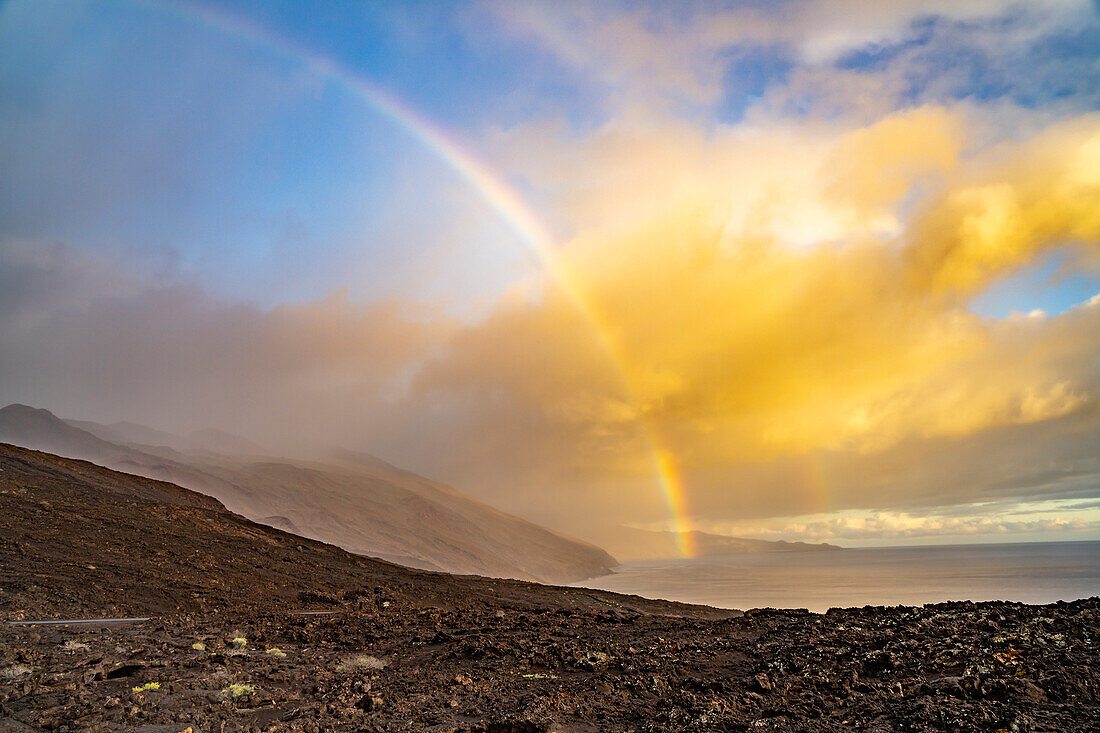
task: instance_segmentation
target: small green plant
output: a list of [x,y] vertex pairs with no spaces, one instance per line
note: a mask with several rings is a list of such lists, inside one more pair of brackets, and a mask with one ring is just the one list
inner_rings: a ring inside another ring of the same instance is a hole
[[198,651],[205,651],[206,647],[204,643],[200,642],[196,642],[191,645],[191,648]]
[[160,689],[160,684],[157,682],[149,682],[142,685],[133,687],[131,692],[140,693]]
[[249,684],[233,683],[226,688],[222,690],[222,695],[236,699],[244,695],[250,694],[255,691],[255,687]]
[[281,658],[285,658],[287,656],[285,652],[276,647],[274,647],[265,649],[265,653],[269,655]]
[[247,645],[248,641],[245,637],[238,636],[231,639],[231,643],[238,647],[242,648]]

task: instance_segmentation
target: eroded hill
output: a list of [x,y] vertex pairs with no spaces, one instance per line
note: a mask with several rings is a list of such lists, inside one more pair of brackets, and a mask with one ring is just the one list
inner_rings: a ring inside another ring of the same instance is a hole
[[[173,447],[111,442],[83,428],[90,428],[110,437],[133,435],[154,439],[168,435],[133,425],[98,426],[85,421],[74,427],[47,411],[16,404],[0,409],[0,441],[94,462],[115,469],[175,483],[216,498],[233,511],[258,521],[278,516],[303,535],[340,546],[352,552],[384,558],[407,565],[450,572],[564,583],[606,574],[617,562],[597,547],[561,535],[477,501],[452,488],[363,455],[347,454],[328,461],[307,461],[244,453],[219,453],[208,449],[186,452]],[[228,440],[230,449],[244,439]]]

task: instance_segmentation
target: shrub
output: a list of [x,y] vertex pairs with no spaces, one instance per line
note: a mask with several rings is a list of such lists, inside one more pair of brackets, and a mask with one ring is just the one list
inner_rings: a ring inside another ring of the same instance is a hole
[[255,687],[249,684],[233,683],[221,691],[223,695],[236,699],[244,695],[250,694],[255,691]]

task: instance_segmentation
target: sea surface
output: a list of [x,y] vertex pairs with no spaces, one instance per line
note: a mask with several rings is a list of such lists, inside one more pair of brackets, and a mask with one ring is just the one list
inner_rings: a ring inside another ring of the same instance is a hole
[[744,554],[693,559],[657,560],[623,563],[613,574],[579,582],[578,586],[726,608],[745,609],[763,607],[804,608],[821,613],[831,607],[874,605],[915,605],[952,600],[1006,600],[1040,603],[1100,596],[1100,541],[843,549],[835,551]]

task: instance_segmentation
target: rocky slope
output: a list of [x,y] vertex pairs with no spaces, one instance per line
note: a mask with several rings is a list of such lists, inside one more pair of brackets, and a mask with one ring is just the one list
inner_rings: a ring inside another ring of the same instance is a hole
[[[128,616],[225,609],[258,604],[273,608],[295,608],[311,599],[359,600],[384,589],[387,597],[422,601],[461,586],[463,594],[482,599],[544,591],[544,587],[512,580],[474,579],[406,568],[253,522],[229,511],[215,499],[169,483],[115,471],[90,463],[0,443],[0,616],[8,619],[94,616]],[[593,591],[576,598],[613,597],[607,593]],[[573,600],[566,598],[557,605],[570,608]],[[661,607],[691,609],[696,607],[665,604]]]
[[[271,516],[305,536],[336,544],[351,551],[380,557],[425,569],[552,582],[567,582],[606,574],[616,561],[602,549],[558,534],[474,500],[451,487],[424,478],[363,454],[344,453],[318,462],[211,451],[210,432],[199,433],[202,450],[180,451],[182,439],[172,441],[178,447],[112,442],[62,420],[47,411],[16,404],[0,409],[0,441],[91,461],[111,468],[171,482],[216,498],[231,510],[258,521]],[[97,427],[96,423],[80,422],[101,435],[168,440],[171,435],[129,424]],[[228,447],[254,445],[226,438]]]
[[[591,591],[408,570],[250,522],[203,497],[178,487],[24,449],[0,445],[0,614],[12,620],[37,615],[155,615],[145,623],[102,625],[0,625],[0,731],[227,731],[773,731],[1055,731],[1071,733],[1100,730],[1100,598],[1038,607],[1012,603],[950,603],[931,606],[834,610],[825,615],[773,610],[729,612]],[[326,617],[296,614],[302,608],[334,612]]]

